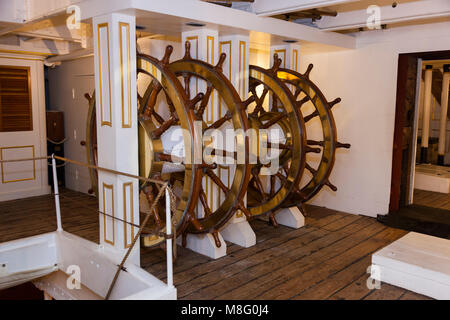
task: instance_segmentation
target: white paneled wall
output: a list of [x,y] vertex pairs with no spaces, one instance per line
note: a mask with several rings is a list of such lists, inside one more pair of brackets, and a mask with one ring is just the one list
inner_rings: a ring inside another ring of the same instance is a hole
[[[49,81],[50,109],[64,112],[65,135],[68,140],[65,144],[65,157],[83,162],[86,162],[86,148],[79,143],[86,139],[86,123],[88,108],[88,101],[84,96],[86,92],[92,95],[95,88],[94,79],[94,64],[93,57],[86,58],[63,62],[61,65],[49,70]],[[91,186],[88,169],[83,167],[67,164],[66,167],[66,187],[70,189],[82,192],[87,193]]]
[[315,64],[310,77],[323,91],[328,100],[342,97],[342,102],[333,108],[333,112],[338,130],[338,140],[352,145],[351,150],[338,150],[335,166],[330,179],[339,189],[337,194],[325,188],[311,203],[351,213],[373,216],[387,213],[390,199],[393,138],[396,100],[398,55],[402,53],[450,50],[450,22],[365,32],[356,34],[358,50],[342,50],[331,52],[316,53],[312,50],[300,57],[300,72],[304,71],[309,63]]

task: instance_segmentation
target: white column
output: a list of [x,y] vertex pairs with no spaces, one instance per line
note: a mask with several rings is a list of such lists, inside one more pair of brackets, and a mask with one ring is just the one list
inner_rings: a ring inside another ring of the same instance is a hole
[[[276,53],[282,61],[280,67],[288,69],[299,72],[300,50],[300,45],[293,43],[278,45],[272,45],[270,50],[271,56],[271,67],[274,61],[274,54]],[[294,206],[294,207],[279,209],[275,216],[278,223],[282,225],[294,228],[302,228],[305,224],[305,220],[304,216],[298,207]],[[290,89],[294,91],[295,89],[291,87]]]
[[273,57],[275,52],[282,61],[281,64],[281,68],[290,69],[294,71],[299,72],[300,47],[300,45],[293,43],[278,45],[272,45],[270,50],[271,62],[271,67],[273,64]]
[[[201,60],[214,65],[218,62],[218,43],[219,39],[217,30],[205,28],[200,28],[190,31],[182,32],[182,44],[183,48],[186,41],[190,41],[190,53],[192,58]],[[186,247],[194,251],[215,259],[222,257],[226,255],[226,244],[221,234],[218,234],[221,245],[218,249],[211,234],[204,234],[200,235],[188,234],[186,240]],[[208,199],[208,205],[213,212],[218,206],[219,189],[210,178],[204,177],[202,184]],[[208,105],[204,113],[204,120],[207,124],[211,124],[220,118],[219,112],[217,92],[213,92]],[[197,93],[206,91],[206,82],[193,77],[190,83],[191,92],[190,93],[192,99]],[[197,207],[197,214],[200,218],[204,215],[204,211],[199,200]],[[214,172],[218,175],[218,168]],[[180,243],[180,238],[177,242]]]
[[446,149],[446,128],[448,119],[447,119],[449,96],[450,74],[450,64],[445,64],[444,69],[442,86],[441,103],[440,126],[439,136],[438,155],[438,165],[444,165],[444,160]]
[[432,85],[432,65],[426,65],[425,69],[424,92],[424,106],[422,118],[423,121],[422,126],[421,149],[421,162],[428,162],[427,156],[428,150],[429,137],[430,121],[431,111],[431,107],[432,91],[431,93]]
[[[107,168],[131,174],[138,175],[138,155],[136,70],[135,17],[121,14],[115,13],[93,18],[96,102],[98,153],[98,165]],[[129,224],[124,223],[110,216],[139,225],[139,186],[137,180],[100,171],[98,184],[99,192],[99,210],[106,214],[100,214],[100,244],[108,251],[120,257],[124,254],[129,247],[138,229]],[[140,261],[139,254],[140,245],[138,240],[128,261],[139,265]]]
[[[223,72],[236,89],[239,95],[243,101],[248,98],[249,82],[249,36],[237,35],[223,36],[219,38],[219,54],[224,53],[228,56],[223,65]],[[246,219],[245,215],[239,210],[230,221],[229,223],[221,232],[225,240],[229,241],[244,247],[249,247],[256,244],[256,236]],[[220,169],[219,173],[223,182],[229,187],[227,178],[234,176],[233,168]],[[224,116],[227,110],[221,110]]]

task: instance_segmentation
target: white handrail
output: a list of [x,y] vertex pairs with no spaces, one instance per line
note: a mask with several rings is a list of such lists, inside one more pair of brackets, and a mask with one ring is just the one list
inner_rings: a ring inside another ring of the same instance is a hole
[[59,197],[59,190],[58,183],[56,165],[56,161],[53,153],[52,155],[52,160],[53,180],[54,187],[55,201],[56,214],[57,222],[57,231],[63,231],[61,220],[60,200]]
[[167,187],[165,191],[166,205],[166,228],[167,236],[166,240],[167,270],[167,285],[172,288],[173,286],[173,255],[172,251],[173,247],[172,230],[172,224],[170,200],[170,193]]

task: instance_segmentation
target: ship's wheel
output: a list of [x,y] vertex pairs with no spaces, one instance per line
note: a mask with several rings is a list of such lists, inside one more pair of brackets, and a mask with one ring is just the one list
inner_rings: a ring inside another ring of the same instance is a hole
[[[177,207],[175,213],[177,234],[196,233],[210,233],[214,236],[217,247],[221,245],[217,230],[228,221],[239,208],[246,213],[243,201],[250,174],[247,155],[249,143],[245,133],[249,126],[245,112],[245,107],[229,80],[222,74],[222,65],[227,57],[222,54],[216,67],[190,57],[190,49],[188,41],[186,47],[186,57],[169,65],[169,59],[172,47],[167,47],[165,57],[160,61],[152,57],[141,54],[137,55],[139,139],[139,175],[155,179],[168,180],[177,198]],[[233,146],[231,150],[215,144],[209,146],[209,156],[203,158],[202,145],[202,134],[209,129],[223,129],[232,128]],[[87,149],[88,161],[93,164],[97,164],[95,110],[95,100],[91,98],[87,129]],[[219,119],[208,124],[203,120],[203,116],[213,98],[220,99],[222,112]],[[140,205],[146,210],[154,200],[157,190],[150,185],[141,184]],[[153,226],[161,231],[165,230],[164,204],[161,200],[153,211]],[[204,187],[206,178],[222,195],[213,207],[208,199]],[[190,83],[193,79],[207,83],[204,92],[199,92],[191,97]],[[152,246],[160,243],[165,239],[154,235],[144,236],[144,246]],[[223,181],[218,170],[227,166],[229,185]],[[96,189],[97,177],[94,169],[91,173],[93,190]],[[220,162],[216,158],[223,158]]]
[[[182,232],[193,215],[197,202],[201,176],[199,168],[194,165],[193,157],[196,138],[193,134],[195,117],[188,106],[191,102],[187,97],[181,85],[176,77],[168,68],[169,61],[173,48],[169,45],[162,60],[158,60],[150,56],[137,54],[138,97],[139,145],[139,175],[157,180],[169,180],[176,176],[184,183],[171,186],[176,197],[176,207],[172,212],[177,232]],[[89,100],[89,107],[86,138],[87,158],[89,163],[97,166],[97,144],[95,106],[95,98],[87,96]],[[141,210],[148,210],[158,191],[156,186],[145,183],[140,183],[140,204]],[[164,232],[166,223],[165,218],[164,204],[162,200],[151,213],[151,228],[160,232]],[[157,235],[149,235],[144,238],[145,246],[152,246],[164,242],[165,238]],[[92,189],[97,195],[97,170],[91,170]],[[157,107],[163,102],[169,106],[163,115]],[[173,131],[177,131],[177,137],[174,143],[165,143],[172,140]],[[175,152],[179,157],[173,156]],[[138,92],[143,92],[142,97]],[[173,150],[178,146],[178,150]]]
[[[245,196],[250,174],[250,167],[248,161],[249,141],[245,134],[249,127],[245,107],[250,101],[242,102],[234,87],[222,72],[222,66],[227,56],[222,53],[216,66],[192,58],[190,54],[190,44],[187,40],[184,58],[170,64],[170,70],[182,81],[187,96],[195,95],[188,107],[195,117],[199,124],[196,128],[198,136],[206,135],[204,155],[201,159],[201,166],[202,183],[199,194],[199,207],[196,212],[195,223],[191,220],[185,233],[210,233],[214,236],[217,247],[221,245],[218,235],[218,230],[239,210],[247,213],[243,200]],[[219,106],[215,119],[211,121],[213,110],[212,105],[215,98]],[[226,176],[220,176],[222,172],[226,172]],[[204,88],[199,90],[199,86]]]
[[341,143],[337,141],[337,130],[332,112],[332,108],[341,101],[340,97],[328,103],[322,91],[310,80],[310,73],[314,65],[310,64],[304,74],[299,73],[288,69],[277,69],[277,76],[292,89],[293,94],[297,107],[302,115],[305,122],[308,136],[307,145],[307,150],[313,151],[306,156],[305,173],[304,177],[297,183],[297,187],[301,191],[293,195],[282,205],[288,207],[297,204],[306,202],[316,195],[324,186],[328,186],[332,191],[337,191],[337,187],[332,184],[329,179],[335,161],[336,151],[337,148],[350,148],[349,144]]
[[248,210],[251,216],[256,216],[268,214],[273,225],[277,225],[275,213],[293,193],[300,195],[300,191],[297,187],[302,175],[305,165],[305,154],[310,151],[306,146],[306,132],[303,118],[298,109],[297,103],[289,89],[277,76],[277,72],[282,60],[275,55],[273,68],[265,69],[255,66],[250,66],[249,90],[254,101],[248,108],[248,117],[252,128],[257,132],[258,140],[256,154],[257,163],[252,166],[251,177],[248,189]]

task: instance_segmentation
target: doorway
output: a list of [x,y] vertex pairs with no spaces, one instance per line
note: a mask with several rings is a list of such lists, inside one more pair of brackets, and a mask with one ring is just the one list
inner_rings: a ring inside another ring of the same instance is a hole
[[[377,217],[380,221],[391,226],[450,239],[450,193],[437,192],[431,188],[423,188],[423,171],[436,171],[438,159],[436,138],[433,132],[428,138],[425,133],[428,128],[422,129],[422,123],[432,123],[431,119],[427,122],[420,113],[423,108],[421,101],[425,101],[423,93],[424,73],[423,69],[446,60],[450,61],[450,51],[399,54],[395,122],[393,152],[391,190],[389,210],[389,214]],[[450,168],[443,165],[437,168],[445,170]],[[440,164],[442,164],[443,157],[439,157]],[[430,144],[422,143],[422,138]],[[432,185],[437,183],[431,181]]]

